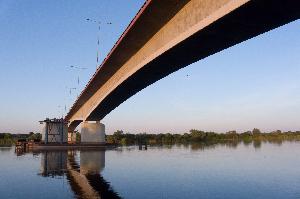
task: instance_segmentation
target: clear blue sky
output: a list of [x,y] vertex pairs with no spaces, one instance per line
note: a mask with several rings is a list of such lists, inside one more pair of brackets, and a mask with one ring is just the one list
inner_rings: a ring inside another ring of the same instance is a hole
[[[294,22],[242,43],[191,65],[159,81],[140,92],[122,104],[103,119],[108,134],[118,129],[122,129],[126,132],[149,132],[153,133],[162,132],[182,133],[192,128],[205,130],[226,131],[235,129],[239,131],[250,130],[256,127],[266,131],[279,129],[286,130],[300,130],[300,20]],[[102,27],[100,42],[100,60],[104,58],[143,3],[143,0],[128,1],[120,0],[84,0],[70,1],[56,0],[50,1],[28,0],[0,0],[0,128],[0,132],[25,133],[39,130],[38,121],[48,117],[57,117],[64,113],[65,103],[68,109],[81,90],[95,71],[96,66],[97,32],[97,24],[87,23],[84,19],[89,18],[112,22],[112,25]],[[71,69],[70,65],[89,68],[82,71]],[[77,87],[77,90],[69,94],[69,87]],[[80,76],[80,85],[77,84],[77,76]]]

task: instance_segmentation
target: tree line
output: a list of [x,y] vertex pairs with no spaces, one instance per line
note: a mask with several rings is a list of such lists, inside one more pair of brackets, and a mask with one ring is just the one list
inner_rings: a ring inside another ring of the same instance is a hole
[[[106,139],[107,143],[111,144],[122,145],[162,145],[185,144],[193,144],[197,143],[204,144],[223,143],[228,142],[235,143],[240,142],[244,142],[245,144],[253,142],[258,144],[262,141],[274,142],[291,141],[300,141],[300,131],[289,131],[283,132],[280,130],[269,132],[261,132],[259,129],[255,128],[251,131],[247,131],[242,133],[237,133],[235,130],[224,133],[209,132],[193,129],[186,133],[181,134],[161,133],[157,134],[139,133],[140,134],[124,133],[122,130],[118,130],[111,135],[106,135]],[[39,141],[43,136],[39,133],[35,133],[31,132],[27,134],[20,134],[0,133],[0,146],[12,146],[17,140],[22,139]],[[80,133],[76,131],[76,141],[80,144]]]
[[107,143],[124,145],[143,144],[155,145],[166,144],[172,145],[173,144],[178,144],[201,143],[213,143],[231,141],[241,141],[245,143],[249,143],[255,141],[268,141],[272,142],[287,140],[293,141],[294,140],[300,140],[300,131],[291,132],[293,131],[281,132],[283,131],[279,130],[275,131],[266,133],[267,132],[261,132],[259,129],[255,128],[251,131],[247,131],[242,133],[237,133],[235,130],[224,133],[208,132],[203,131],[194,129],[190,130],[188,133],[178,134],[165,133],[155,134],[141,133],[139,134],[125,133],[121,130],[116,131],[111,135],[106,136]]
[[27,134],[18,134],[4,133],[0,133],[0,146],[11,146],[16,143],[16,141],[20,139],[29,140],[41,140],[42,136],[40,133],[35,133],[31,132]]

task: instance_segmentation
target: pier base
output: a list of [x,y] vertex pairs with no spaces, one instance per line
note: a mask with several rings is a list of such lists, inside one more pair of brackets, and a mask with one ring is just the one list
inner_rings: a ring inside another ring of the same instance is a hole
[[86,144],[104,144],[106,143],[105,138],[105,125],[101,123],[98,121],[95,123],[90,123],[86,121],[82,123],[81,130],[81,143]]

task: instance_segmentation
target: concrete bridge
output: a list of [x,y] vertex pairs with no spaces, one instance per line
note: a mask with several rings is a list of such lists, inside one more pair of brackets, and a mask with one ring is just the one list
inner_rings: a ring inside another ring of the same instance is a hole
[[81,136],[88,142],[93,141],[93,134],[98,137],[104,133],[104,127],[101,123],[91,124],[86,121],[99,121],[123,102],[141,90],[162,78],[188,65],[246,40],[300,18],[300,0],[163,0],[147,0],[114,46],[71,108],[65,119],[70,121],[69,131],[73,131],[81,122],[85,122],[83,126],[84,131]]

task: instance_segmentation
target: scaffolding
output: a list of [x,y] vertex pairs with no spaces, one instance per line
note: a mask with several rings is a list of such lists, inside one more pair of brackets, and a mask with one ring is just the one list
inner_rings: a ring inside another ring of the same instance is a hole
[[64,144],[62,143],[67,143],[68,139],[68,122],[66,122],[63,118],[59,119],[53,118],[55,119],[51,119],[47,118],[43,121],[40,121],[40,124],[43,124],[42,139],[43,140],[45,144],[52,143],[59,143]]

